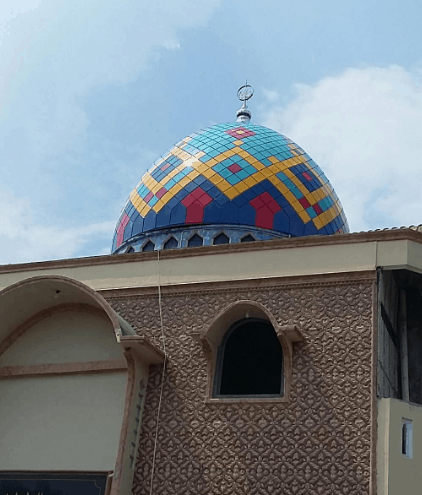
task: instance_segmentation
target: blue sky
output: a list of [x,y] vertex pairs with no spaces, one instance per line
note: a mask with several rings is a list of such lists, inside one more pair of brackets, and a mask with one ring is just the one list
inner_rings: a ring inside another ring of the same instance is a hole
[[422,223],[422,200],[419,190],[422,177],[422,99],[420,18],[422,5],[417,1],[330,0],[293,2],[234,0],[157,0],[148,3],[140,0],[1,0],[0,15],[0,263],[9,263],[109,253],[115,223],[130,192],[155,159],[180,139],[197,130],[219,122],[232,121],[239,106],[235,93],[246,77],[256,90],[250,105],[253,121],[276,129],[301,145],[324,170],[340,197],[353,231]]

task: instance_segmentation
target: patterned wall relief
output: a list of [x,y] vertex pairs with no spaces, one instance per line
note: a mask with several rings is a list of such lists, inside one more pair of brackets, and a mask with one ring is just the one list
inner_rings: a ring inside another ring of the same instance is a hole
[[[298,287],[277,287],[163,294],[163,312],[168,360],[158,432],[158,443],[152,492],[162,495],[209,495],[278,494],[289,495],[368,494],[370,474],[371,416],[372,290],[370,282]],[[291,398],[290,403],[247,403],[241,404],[205,403],[206,381],[206,360],[200,345],[189,334],[207,326],[213,317],[231,303],[246,299],[259,302],[272,312],[280,325],[298,324],[306,338],[306,343],[295,344]],[[133,492],[137,495],[149,495],[162,367],[152,367],[148,385]],[[158,298],[152,295],[109,299],[112,305],[139,333],[148,337],[158,346],[162,348]]]

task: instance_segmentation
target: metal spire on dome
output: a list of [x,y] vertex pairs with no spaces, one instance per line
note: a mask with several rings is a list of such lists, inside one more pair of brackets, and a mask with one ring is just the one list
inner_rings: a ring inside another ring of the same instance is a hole
[[246,123],[250,122],[251,118],[251,113],[247,106],[246,101],[252,97],[254,93],[252,86],[248,85],[246,80],[246,84],[242,86],[238,90],[237,94],[239,101],[243,101],[243,105],[237,112],[237,122],[241,122]]

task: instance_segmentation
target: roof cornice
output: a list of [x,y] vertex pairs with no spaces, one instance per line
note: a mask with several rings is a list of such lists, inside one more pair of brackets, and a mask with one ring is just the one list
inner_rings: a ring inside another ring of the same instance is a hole
[[[321,236],[311,236],[297,237],[242,243],[207,246],[160,251],[160,260],[174,259],[208,255],[215,255],[244,252],[298,248],[322,246],[345,245],[372,242],[382,242],[402,240],[407,240],[422,244],[422,232],[410,229],[394,229],[388,230]],[[17,264],[0,265],[0,274],[18,272],[29,270],[33,271],[101,265],[119,264],[135,262],[151,261],[157,259],[157,251],[141,253],[132,253],[113,255],[107,255],[36,262],[21,263]]]

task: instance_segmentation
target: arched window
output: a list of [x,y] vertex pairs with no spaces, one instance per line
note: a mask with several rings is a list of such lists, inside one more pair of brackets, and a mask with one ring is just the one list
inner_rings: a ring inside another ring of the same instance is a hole
[[174,249],[178,247],[178,242],[172,235],[164,244],[164,249]]
[[213,239],[213,244],[216,245],[229,243],[229,237],[223,232],[219,234]]
[[247,318],[237,322],[228,330],[218,349],[217,364],[214,387],[214,397],[279,397],[283,394],[282,365],[283,351],[279,340],[273,327],[269,321],[256,318]]
[[150,240],[143,246],[142,251],[142,252],[153,251],[154,251],[155,247],[155,244],[151,241]]
[[198,247],[203,245],[203,238],[199,235],[195,233],[192,237],[189,238],[188,243],[188,247]]

